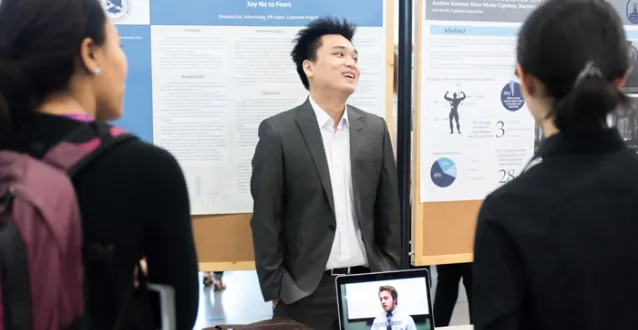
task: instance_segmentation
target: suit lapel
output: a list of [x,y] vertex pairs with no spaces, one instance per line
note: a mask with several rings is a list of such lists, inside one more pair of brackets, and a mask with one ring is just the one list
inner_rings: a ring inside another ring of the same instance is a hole
[[334,201],[328,165],[320,129],[312,106],[308,99],[299,107],[298,111],[297,122],[304,138],[306,145],[312,156],[316,169],[332,210],[334,213]]
[[361,173],[358,167],[359,154],[365,150],[366,144],[366,139],[364,135],[364,130],[365,122],[364,118],[358,110],[352,107],[348,107],[348,117],[350,128],[350,148],[351,170],[353,189],[353,194],[357,218],[361,220],[362,219],[361,212],[361,207],[359,190],[364,179]]

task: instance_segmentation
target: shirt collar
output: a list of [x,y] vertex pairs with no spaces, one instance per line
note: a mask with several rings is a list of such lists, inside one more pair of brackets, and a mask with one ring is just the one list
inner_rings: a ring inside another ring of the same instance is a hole
[[[326,127],[333,128],[333,121],[331,117],[315,102],[311,96],[309,96],[309,101],[313,109],[320,127]],[[348,114],[348,108],[346,104],[339,126],[345,125],[349,125]]]
[[596,131],[590,130],[578,130],[567,132],[560,132],[551,136],[542,142],[536,153],[536,157],[549,157],[564,154],[597,154],[617,151],[628,148],[616,128],[612,129],[608,129]]

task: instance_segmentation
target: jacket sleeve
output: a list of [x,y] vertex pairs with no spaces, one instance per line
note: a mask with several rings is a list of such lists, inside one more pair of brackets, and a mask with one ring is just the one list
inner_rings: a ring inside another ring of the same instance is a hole
[[394,269],[400,268],[401,248],[401,232],[400,207],[398,185],[397,169],[389,134],[386,122],[383,119],[383,156],[381,173],[377,190],[377,198],[375,204],[375,219],[376,237],[381,253],[384,254]]
[[283,245],[281,241],[282,227],[282,212],[284,196],[283,158],[280,140],[277,131],[267,118],[260,125],[258,131],[259,138],[252,161],[251,192],[254,203],[253,214],[251,220],[256,269],[264,301],[279,299],[280,285],[284,271],[282,266],[284,254]]
[[479,213],[475,239],[473,270],[473,299],[481,303],[473,305],[472,315],[476,330],[514,330],[521,329],[522,321],[522,307],[525,289],[524,270],[521,259],[517,254],[518,250],[504,227],[497,220],[497,215],[491,210],[495,209],[489,196],[483,204]]

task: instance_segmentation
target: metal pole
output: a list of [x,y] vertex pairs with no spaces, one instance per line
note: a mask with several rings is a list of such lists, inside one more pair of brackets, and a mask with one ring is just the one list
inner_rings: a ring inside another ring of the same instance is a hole
[[397,166],[399,182],[399,192],[401,211],[401,235],[402,243],[401,248],[402,254],[401,269],[410,269],[411,211],[411,155],[412,119],[412,19],[413,15],[412,0],[399,0],[398,34],[399,38],[398,53],[397,117],[398,121],[397,130]]

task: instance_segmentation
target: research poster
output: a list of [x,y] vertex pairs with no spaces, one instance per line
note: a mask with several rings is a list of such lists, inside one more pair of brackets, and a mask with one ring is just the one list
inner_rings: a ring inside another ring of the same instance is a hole
[[522,22],[537,5],[537,1],[523,0],[470,1],[466,0],[444,1],[424,1],[421,63],[420,146],[421,202],[480,200],[496,188],[517,176],[534,153],[535,127],[533,118],[529,113],[521,93],[520,85],[515,75],[515,48],[517,33]]
[[[515,49],[518,31],[524,20],[543,0],[494,0],[477,2],[468,0],[442,1],[424,1],[421,63],[420,146],[421,202],[480,200],[495,189],[517,177],[544,140],[542,132],[527,110],[515,72]],[[638,97],[638,0],[609,0],[622,19],[626,31],[629,59],[633,68],[622,91],[632,97]],[[629,147],[638,152],[638,117],[636,107],[618,109],[609,116],[608,123],[617,128]]]
[[125,98],[125,114],[116,124],[169,151],[178,159],[186,178],[193,214],[224,214],[252,212],[253,201],[250,192],[251,161],[258,138],[256,129],[263,119],[292,108],[304,102],[308,94],[300,80],[290,54],[296,33],[313,19],[326,16],[348,19],[359,27],[353,42],[359,53],[361,76],[356,92],[348,103],[384,117],[386,86],[386,55],[385,0],[331,0],[225,1],[191,0],[172,1],[163,0],[103,0],[110,18],[117,26],[129,66]]

